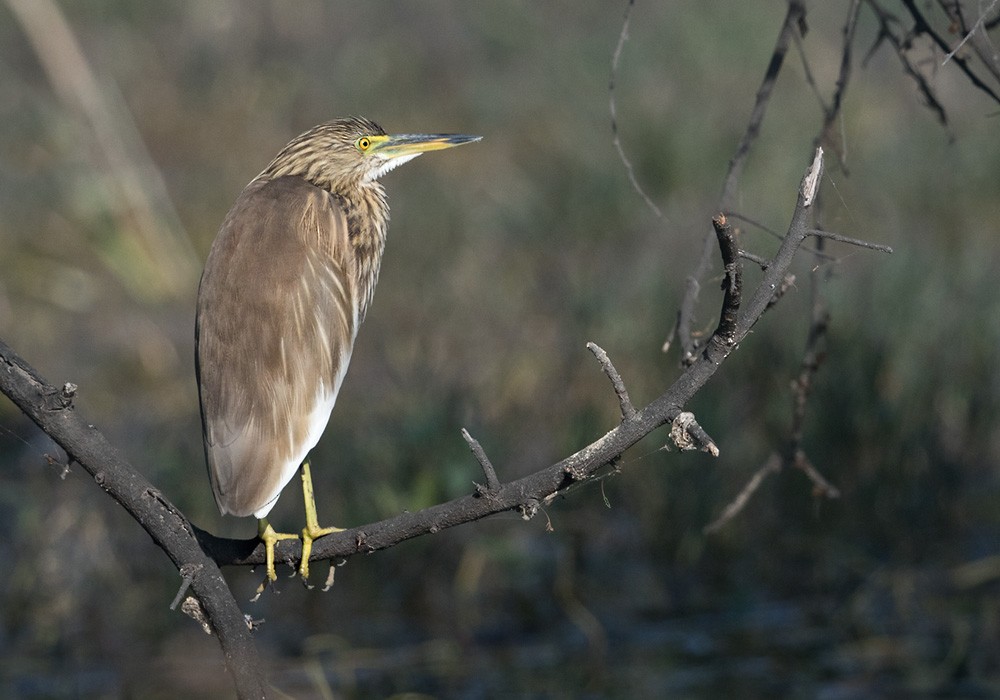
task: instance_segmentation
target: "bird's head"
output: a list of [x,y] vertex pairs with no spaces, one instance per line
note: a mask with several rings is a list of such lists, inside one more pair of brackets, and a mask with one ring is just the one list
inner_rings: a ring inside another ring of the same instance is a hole
[[316,126],[289,142],[262,173],[261,177],[275,178],[290,175],[301,176],[316,185],[334,192],[344,191],[376,180],[387,172],[425,152],[444,149],[480,140],[479,136],[447,134],[411,134],[389,135],[377,124],[363,117],[339,119]]

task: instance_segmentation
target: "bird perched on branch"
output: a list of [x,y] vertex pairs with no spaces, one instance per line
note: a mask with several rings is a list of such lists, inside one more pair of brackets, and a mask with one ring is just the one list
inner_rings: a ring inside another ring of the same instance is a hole
[[387,135],[379,125],[360,117],[320,124],[292,140],[242,192],[227,215],[209,253],[198,292],[196,331],[196,365],[206,458],[215,499],[222,513],[259,518],[259,535],[266,545],[268,579],[275,580],[274,543],[299,536],[275,531],[265,518],[296,471],[301,471],[306,513],[300,574],[307,579],[312,541],[337,529],[319,527],[307,457],[325,429],[350,360],[356,335],[373,295],[385,243],[389,210],[379,177],[424,152],[443,149],[479,140],[475,135]]

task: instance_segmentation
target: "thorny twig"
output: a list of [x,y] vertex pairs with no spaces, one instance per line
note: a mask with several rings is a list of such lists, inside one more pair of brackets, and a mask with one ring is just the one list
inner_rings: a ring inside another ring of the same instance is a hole
[[605,351],[599,346],[592,342],[588,342],[587,347],[595,356],[611,383],[619,402],[622,419],[626,420],[634,416],[636,411],[632,403],[622,379],[620,375]]

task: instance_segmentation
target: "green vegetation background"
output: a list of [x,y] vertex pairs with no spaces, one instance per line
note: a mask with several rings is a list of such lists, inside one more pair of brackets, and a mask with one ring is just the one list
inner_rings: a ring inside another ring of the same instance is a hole
[[[197,523],[215,532],[250,537],[254,523],[218,517],[204,471],[193,369],[193,315],[198,271],[219,224],[240,189],[298,132],[337,115],[363,114],[391,131],[478,132],[481,144],[417,160],[385,178],[393,216],[381,280],[331,423],[313,458],[323,521],[344,525],[368,522],[467,493],[480,474],[458,432],[465,426],[483,443],[503,478],[522,476],[578,449],[614,425],[617,403],[584,343],[593,340],[608,350],[640,405],[658,395],[678,372],[676,355],[660,352],[780,26],[785,3],[638,3],[616,88],[621,136],[643,185],[666,214],[658,220],[632,190],[611,144],[607,90],[610,60],[621,26],[623,3],[141,2],[105,0],[62,7],[106,98],[124,105],[104,124],[127,154],[144,143],[153,166],[124,179],[152,201],[149,226],[131,216],[91,123],[53,86],[8,6],[0,6],[0,336],[52,381],[79,384],[78,407]],[[806,447],[816,466],[843,491],[840,501],[817,503],[800,473],[774,475],[737,520],[714,536],[701,533],[785,436],[790,416],[789,385],[806,339],[809,259],[800,261],[798,283],[690,406],[721,447],[721,458],[656,451],[667,437],[658,433],[625,456],[623,474],[575,492],[527,524],[512,514],[419,540],[343,566],[331,593],[307,592],[291,579],[246,611],[266,621],[258,635],[275,686],[292,695],[367,697],[414,691],[441,697],[687,697],[739,691],[741,697],[880,697],[887,693],[1000,694],[1000,567],[987,557],[1000,554],[1000,305],[996,291],[1000,210],[1000,125],[997,109],[950,66],[928,69],[952,121],[939,125],[886,46],[854,72],[841,127],[850,174],[831,166],[824,184],[825,228],[894,246],[890,256],[840,246],[828,295],[832,317],[829,350],[811,404]],[[216,643],[168,605],[181,579],[144,533],[79,470],[46,463],[58,450],[5,400],[0,402],[0,605],[0,680],[4,697],[211,697],[230,692]],[[793,50],[741,182],[739,211],[780,231],[786,225],[822,113]],[[839,61],[842,3],[813,3],[804,48],[819,85],[829,96]],[[299,492],[290,488],[273,515],[278,525],[299,526]],[[239,600],[250,598],[260,573],[227,571]],[[703,292],[702,324],[714,323],[718,300],[713,280]],[[766,254],[774,240],[748,228],[741,245]],[[877,27],[863,8],[860,46],[871,46]]]

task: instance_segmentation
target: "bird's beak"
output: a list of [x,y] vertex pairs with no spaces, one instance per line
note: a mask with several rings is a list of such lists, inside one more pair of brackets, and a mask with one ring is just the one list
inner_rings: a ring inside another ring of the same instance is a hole
[[468,143],[479,141],[483,137],[479,136],[450,134],[402,134],[373,138],[373,147],[370,152],[378,155],[385,160],[393,160],[397,158],[411,158],[425,152],[445,149]]

